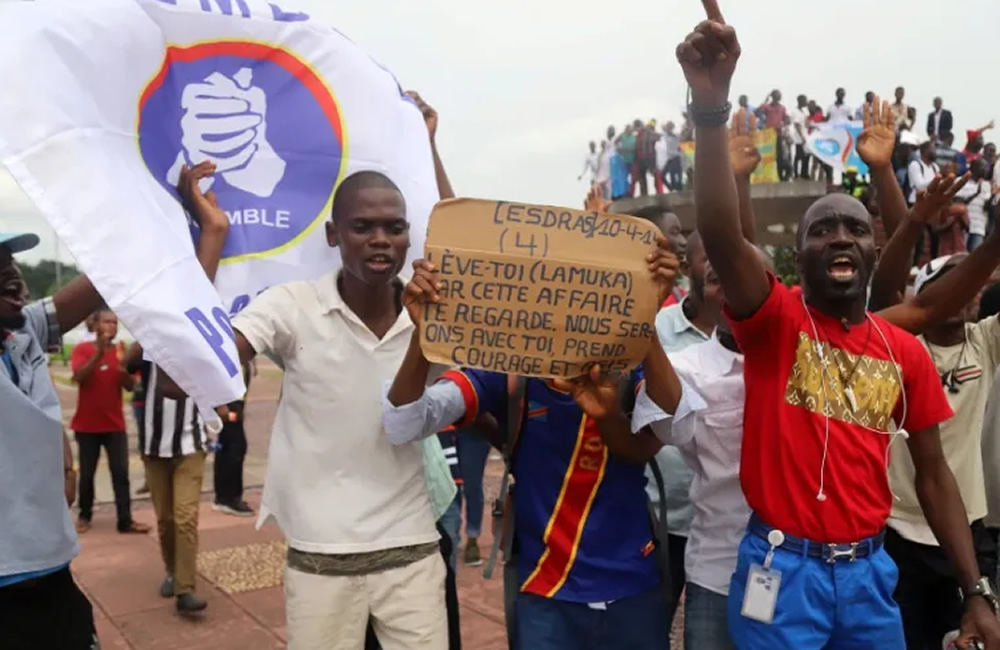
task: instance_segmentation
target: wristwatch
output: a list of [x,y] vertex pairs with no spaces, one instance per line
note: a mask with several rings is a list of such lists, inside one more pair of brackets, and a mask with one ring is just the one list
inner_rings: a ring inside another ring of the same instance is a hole
[[998,606],[1000,603],[987,578],[982,576],[973,586],[965,590],[960,590],[960,594],[964,602],[973,596],[979,596],[985,599],[985,600],[995,614],[998,612]]

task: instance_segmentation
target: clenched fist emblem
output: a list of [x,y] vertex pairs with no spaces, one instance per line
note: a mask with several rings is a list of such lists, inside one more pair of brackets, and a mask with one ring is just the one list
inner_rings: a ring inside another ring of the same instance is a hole
[[[176,184],[182,165],[192,166],[207,160],[215,164],[218,172],[229,185],[260,197],[270,197],[284,175],[286,164],[275,152],[267,140],[267,98],[263,90],[253,85],[253,71],[243,67],[231,78],[217,72],[211,74],[202,82],[189,84],[184,89],[181,100],[183,115],[181,119],[182,149],[168,173],[167,183]],[[202,180],[202,189],[207,191],[212,185],[213,178]]]

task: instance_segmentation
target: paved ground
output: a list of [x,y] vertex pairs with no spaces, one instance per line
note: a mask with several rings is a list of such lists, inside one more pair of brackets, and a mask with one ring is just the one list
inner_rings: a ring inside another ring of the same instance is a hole
[[[106,458],[102,458],[96,481],[97,502],[92,530],[81,537],[82,553],[73,564],[74,574],[94,605],[99,634],[104,648],[138,650],[266,650],[286,647],[282,576],[285,548],[280,530],[271,524],[256,532],[253,518],[238,518],[220,514],[211,508],[211,458],[207,467],[200,519],[199,592],[210,604],[203,616],[193,621],[177,616],[172,601],[159,598],[157,590],[164,575],[155,536],[121,536],[115,531],[113,500]],[[488,581],[481,576],[481,568],[458,567],[464,650],[500,650],[506,648],[502,604],[502,583],[499,577]],[[264,478],[269,438],[282,376],[275,366],[262,362],[251,387],[246,413],[249,450],[245,466],[246,498],[257,509]],[[62,399],[67,427],[75,407],[76,392],[68,379],[68,371],[57,364],[52,370]],[[143,468],[135,449],[134,424],[129,416],[131,443],[130,475],[133,494],[143,481]],[[488,504],[498,490],[502,464],[496,457],[488,463],[485,483]],[[155,517],[149,500],[139,497],[133,500],[134,519],[155,526]],[[481,544],[485,551],[492,543],[487,524]]]
[[[164,575],[155,536],[121,536],[115,531],[113,497],[106,459],[102,458],[96,479],[97,502],[92,530],[81,537],[83,552],[73,564],[75,576],[94,604],[101,641],[105,648],[139,650],[261,650],[286,647],[282,578],[284,543],[279,529],[271,524],[256,532],[253,518],[238,518],[220,514],[211,508],[211,458],[206,473],[200,523],[199,591],[210,603],[203,617],[193,621],[177,616],[172,601],[160,599],[157,592]],[[484,581],[480,569],[463,567],[459,570],[463,647],[467,650],[497,650],[506,647],[503,623],[501,580]],[[249,452],[245,464],[246,499],[257,509],[264,478],[270,431],[273,422],[280,385],[280,372],[268,363],[260,363],[258,376],[252,382],[246,413]],[[56,364],[52,369],[62,399],[67,430],[76,405],[76,390],[68,380],[69,371]],[[136,452],[134,424],[129,413],[128,422],[131,439],[130,478],[133,495],[144,479],[142,464]],[[133,497],[134,519],[155,526],[155,517],[148,499]],[[488,466],[486,490],[497,492],[502,464],[496,459]],[[485,536],[481,542],[487,549],[491,539]]]

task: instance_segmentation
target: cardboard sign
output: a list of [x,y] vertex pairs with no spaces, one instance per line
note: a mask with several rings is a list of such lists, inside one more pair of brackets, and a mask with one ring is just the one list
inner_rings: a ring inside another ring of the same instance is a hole
[[466,199],[443,201],[431,212],[425,256],[440,270],[442,303],[427,305],[421,327],[422,348],[427,359],[435,363],[534,377],[573,377],[581,375],[595,362],[610,370],[631,370],[645,355],[655,334],[654,320],[659,307],[657,286],[649,273],[646,257],[654,248],[660,230],[644,219],[536,205]]

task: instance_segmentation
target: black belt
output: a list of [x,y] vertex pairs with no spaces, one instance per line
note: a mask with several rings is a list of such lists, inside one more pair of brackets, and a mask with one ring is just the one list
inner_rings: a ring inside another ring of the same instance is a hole
[[[821,543],[799,538],[783,533],[785,539],[779,548],[797,554],[819,559],[831,564],[841,561],[853,562],[860,558],[869,557],[882,548],[885,538],[885,528],[874,536],[856,542],[835,544],[831,543]],[[754,512],[751,517],[748,528],[751,533],[766,541],[770,532],[776,529],[764,523]]]

